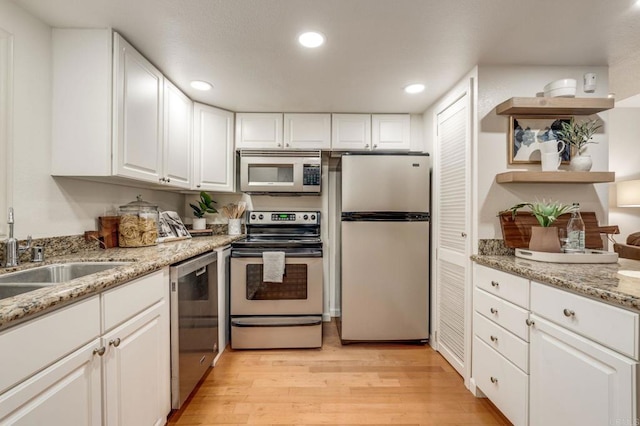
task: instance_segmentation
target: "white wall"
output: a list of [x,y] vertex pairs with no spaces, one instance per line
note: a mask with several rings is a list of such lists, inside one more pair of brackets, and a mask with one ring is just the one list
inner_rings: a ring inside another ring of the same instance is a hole
[[[640,137],[640,108],[616,108],[609,112],[610,130],[609,159],[610,170],[616,172],[616,182],[628,180],[640,179],[640,150],[638,146]],[[611,225],[618,225],[620,229],[620,235],[614,237],[618,243],[625,243],[628,235],[635,232],[640,232],[640,208],[632,207],[616,207],[616,185],[611,183],[610,188],[609,220]]]
[[[477,146],[473,149],[477,152],[477,235],[479,239],[503,238],[497,216],[498,212],[520,202],[544,198],[558,200],[565,203],[579,202],[583,211],[594,211],[601,224],[607,224],[608,189],[607,184],[495,184],[495,175],[510,170],[540,170],[540,165],[525,165],[508,166],[507,153],[508,116],[496,116],[495,107],[502,102],[512,97],[531,97],[542,91],[546,83],[563,78],[575,78],[578,82],[577,97],[606,97],[608,93],[608,67],[504,66],[478,66],[478,98],[477,102],[478,132]],[[607,135],[609,131],[608,112],[597,114],[604,123],[602,133],[598,133],[594,138],[599,144],[589,144],[587,153],[593,155],[593,171],[605,171],[609,168]],[[582,91],[582,77],[585,72],[593,72],[597,74],[597,89],[595,93],[587,94]]]
[[[182,212],[184,197],[179,194],[137,189],[121,186],[60,178],[55,179],[50,176],[51,146],[51,28],[12,3],[2,0],[0,4],[0,27],[14,36],[13,57],[14,64],[13,77],[13,133],[10,142],[13,149],[11,185],[9,189],[13,196],[12,202],[16,215],[15,229],[17,238],[24,238],[30,233],[34,238],[52,236],[81,234],[85,230],[96,229],[95,218],[126,202],[134,201],[137,194],[142,194],[145,200],[159,203],[161,208]],[[6,222],[6,212],[1,211],[0,221]]]

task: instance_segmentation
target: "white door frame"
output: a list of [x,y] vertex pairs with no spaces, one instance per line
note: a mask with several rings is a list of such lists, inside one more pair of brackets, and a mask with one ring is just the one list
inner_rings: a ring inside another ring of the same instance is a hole
[[0,27],[0,182],[4,182],[0,186],[0,239],[7,237],[8,231],[5,220],[8,207],[12,205],[13,157],[12,137],[13,127],[13,116],[12,112],[13,102],[13,35]]

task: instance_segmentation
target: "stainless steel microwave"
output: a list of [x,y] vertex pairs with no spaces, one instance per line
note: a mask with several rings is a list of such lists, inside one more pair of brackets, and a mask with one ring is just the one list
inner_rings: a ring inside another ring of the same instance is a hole
[[240,155],[240,190],[249,193],[286,193],[308,195],[319,195],[321,191],[321,151],[269,151],[241,150]]

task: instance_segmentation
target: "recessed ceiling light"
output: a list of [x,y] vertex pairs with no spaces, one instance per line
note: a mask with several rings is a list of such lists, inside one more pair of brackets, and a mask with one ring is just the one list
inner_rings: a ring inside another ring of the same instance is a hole
[[213,86],[209,83],[204,81],[195,80],[190,82],[191,87],[197,90],[207,91],[212,89]]
[[325,36],[318,32],[306,32],[299,35],[298,39],[299,43],[305,47],[311,48],[315,48],[321,46],[325,41]]
[[418,83],[414,84],[411,84],[405,87],[404,90],[407,93],[414,94],[419,93],[425,90],[425,85],[423,84]]

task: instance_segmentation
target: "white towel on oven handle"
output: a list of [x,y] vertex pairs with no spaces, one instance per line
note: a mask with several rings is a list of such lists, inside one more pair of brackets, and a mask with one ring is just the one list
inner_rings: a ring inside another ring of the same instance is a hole
[[282,283],[285,270],[285,252],[281,251],[265,251],[262,256],[263,258],[263,282],[269,282]]

